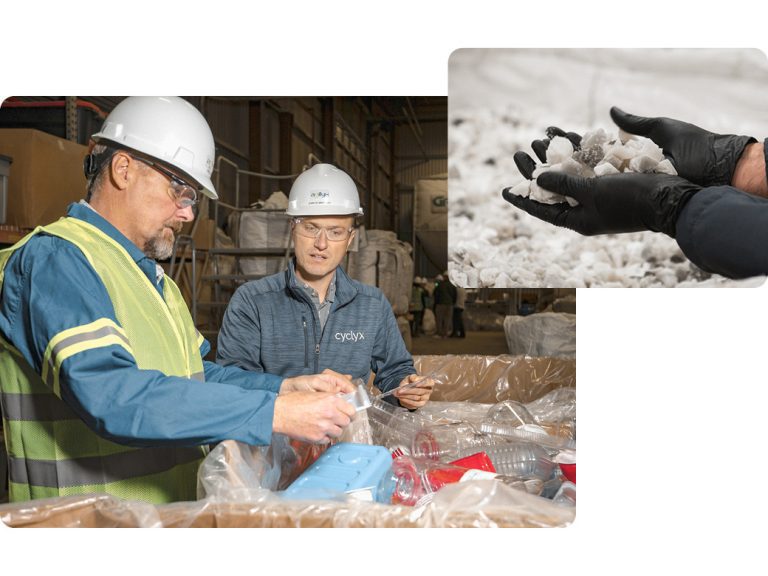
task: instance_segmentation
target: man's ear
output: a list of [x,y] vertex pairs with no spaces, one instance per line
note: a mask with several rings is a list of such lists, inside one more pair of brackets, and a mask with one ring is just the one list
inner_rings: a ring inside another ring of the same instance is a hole
[[110,178],[114,186],[123,191],[128,185],[130,180],[129,169],[135,161],[127,154],[123,152],[116,152],[111,160],[110,169]]

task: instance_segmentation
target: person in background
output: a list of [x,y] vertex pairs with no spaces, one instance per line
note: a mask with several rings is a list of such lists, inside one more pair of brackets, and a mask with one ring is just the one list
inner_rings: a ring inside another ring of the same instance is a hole
[[197,471],[209,445],[229,438],[253,445],[269,445],[274,431],[307,441],[327,443],[341,435],[356,410],[336,394],[355,390],[349,378],[332,372],[293,378],[223,366],[202,360],[211,347],[195,327],[179,289],[156,262],[169,258],[182,224],[193,220],[193,208],[200,195],[218,198],[210,178],[215,155],[214,138],[204,117],[189,103],[177,97],[131,97],[121,101],[107,117],[84,164],[87,180],[87,199],[70,206],[66,217],[37,229],[0,255],[0,398],[9,464],[11,502],[98,492],[125,499],[159,503],[196,499]]
[[329,369],[368,381],[371,373],[375,373],[374,384],[382,392],[398,390],[387,399],[409,409],[419,408],[428,402],[434,384],[431,379],[423,379],[417,374],[398,327],[390,303],[378,288],[352,280],[340,266],[355,235],[356,218],[362,215],[357,188],[351,177],[331,164],[316,164],[298,176],[291,188],[287,214],[293,217],[291,224],[295,255],[286,271],[243,284],[234,294],[226,310],[218,340],[217,361],[226,366],[238,366],[247,370],[297,376]]
[[416,337],[423,334],[422,324],[425,305],[425,293],[423,285],[423,279],[417,276],[413,280],[411,296],[409,304],[409,311],[413,317],[410,322],[411,330],[411,336]]
[[437,327],[436,336],[441,338],[450,336],[452,325],[453,306],[456,299],[456,287],[450,282],[447,272],[444,274],[439,274],[436,279],[434,294],[434,309]]
[[456,299],[454,303],[452,324],[453,328],[451,335],[451,337],[458,338],[465,338],[466,336],[463,317],[466,299],[466,289],[460,286],[456,286]]

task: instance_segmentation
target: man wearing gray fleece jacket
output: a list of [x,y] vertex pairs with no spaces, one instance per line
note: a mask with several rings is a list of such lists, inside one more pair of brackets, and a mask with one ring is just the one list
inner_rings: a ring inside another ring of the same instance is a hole
[[[296,256],[286,271],[245,284],[238,289],[229,303],[218,339],[217,362],[226,365],[235,365],[249,370],[291,376],[331,370],[368,381],[371,371],[375,373],[374,385],[383,392],[420,380],[400,334],[391,306],[379,289],[350,279],[340,265],[355,234],[355,216],[362,214],[356,185],[347,174],[330,165],[317,164],[299,176],[291,188],[287,213],[294,217],[291,224]],[[427,379],[417,385],[397,391],[390,398],[409,409],[419,408],[428,402],[434,383]]]

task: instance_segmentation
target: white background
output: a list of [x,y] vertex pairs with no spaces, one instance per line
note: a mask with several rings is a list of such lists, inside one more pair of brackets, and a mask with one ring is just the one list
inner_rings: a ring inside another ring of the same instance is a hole
[[[764,421],[767,289],[644,290],[578,290],[579,498],[576,525],[564,530],[185,530],[171,531],[62,530],[0,531],[2,570],[130,573],[305,573],[392,572],[540,574],[760,573],[766,515],[764,442],[768,434]],[[445,2],[431,6],[394,0],[365,9],[371,3],[333,2],[234,3],[220,2],[162,2],[25,4],[7,2],[0,11],[2,60],[1,94],[145,94],[161,92],[184,94],[358,95],[447,95],[447,61],[452,50],[462,47],[765,47],[766,19],[746,2],[733,0],[711,12],[700,4],[679,8],[672,3],[651,1],[598,8],[587,2]]]

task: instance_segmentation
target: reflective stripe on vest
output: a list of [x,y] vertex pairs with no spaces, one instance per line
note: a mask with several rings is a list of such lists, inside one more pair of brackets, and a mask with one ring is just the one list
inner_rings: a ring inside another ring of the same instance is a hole
[[6,264],[10,255],[40,231],[63,238],[78,247],[103,282],[113,304],[117,321],[106,318],[65,330],[53,337],[44,351],[42,374],[37,374],[15,348],[0,337],[0,395],[10,463],[10,495],[13,500],[100,491],[121,497],[158,503],[196,498],[195,462],[201,461],[206,451],[200,447],[137,448],[113,443],[93,432],[61,398],[59,374],[64,363],[82,351],[118,345],[134,358],[139,369],[158,370],[170,376],[179,376],[204,381],[204,370],[199,351],[203,336],[196,330],[181,294],[170,278],[164,280],[164,299],[122,246],[91,225],[73,218],[65,218],[47,227],[38,229],[11,249],[0,252],[0,290]]
[[34,460],[9,457],[9,474],[11,483],[29,484],[29,478],[34,478],[35,486],[63,488],[87,485],[101,485],[132,478],[137,476],[136,470],[140,470],[142,476],[164,472],[172,466],[188,463],[200,459],[200,448],[151,448],[141,449],[104,456],[63,460]]
[[77,418],[76,414],[69,407],[56,397],[48,394],[24,394],[3,392],[0,396],[0,402],[4,419],[11,421],[32,421],[43,422],[73,419]]
[[133,355],[129,340],[122,329],[110,319],[103,318],[87,325],[80,326],[63,331],[51,339],[44,354],[42,378],[55,394],[60,397],[60,385],[58,376],[61,365],[70,356],[87,349],[92,349],[116,344],[122,346],[129,354]]

